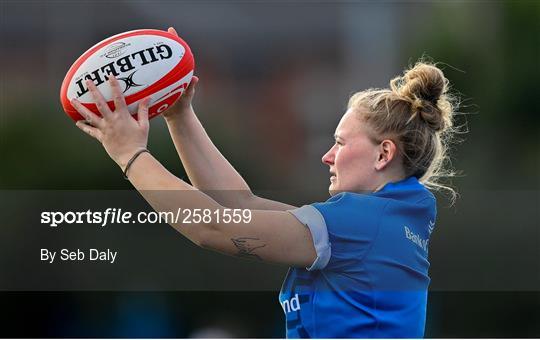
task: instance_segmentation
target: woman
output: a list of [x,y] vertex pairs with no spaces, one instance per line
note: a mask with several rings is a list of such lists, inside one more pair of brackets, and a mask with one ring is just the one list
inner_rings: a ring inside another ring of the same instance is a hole
[[[148,99],[140,104],[137,121],[129,114],[117,79],[109,79],[114,95],[115,110],[109,109],[103,97],[91,82],[87,84],[103,117],[97,116],[74,100],[73,105],[86,120],[77,122],[78,127],[101,142],[109,155],[120,167],[134,186],[157,211],[175,211],[177,207],[221,211],[226,207],[250,209],[252,218],[249,223],[225,223],[214,218],[209,223],[171,224],[179,232],[199,246],[232,255],[285,264],[291,267],[280,292],[280,301],[286,315],[288,337],[315,337],[324,338],[347,337],[423,337],[429,279],[427,255],[429,238],[434,226],[436,211],[435,198],[427,188],[446,188],[434,181],[443,173],[442,164],[446,156],[444,142],[451,131],[453,109],[447,93],[448,81],[436,66],[419,62],[401,77],[391,80],[390,89],[372,89],[360,92],[351,97],[348,107],[335,132],[335,143],[322,159],[330,171],[330,199],[323,203],[316,203],[299,208],[255,196],[242,178],[213,145],[196,116],[191,105],[198,80],[195,76],[179,103],[164,115],[172,138],[192,184],[188,184],[170,173],[146,150],[148,134]],[[210,189],[211,197],[201,191]]]

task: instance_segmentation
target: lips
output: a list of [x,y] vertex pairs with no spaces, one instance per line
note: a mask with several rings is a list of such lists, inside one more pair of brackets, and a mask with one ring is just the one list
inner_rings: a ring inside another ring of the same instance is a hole
[[337,176],[335,172],[331,169],[329,169],[330,179],[330,181],[335,181],[337,178]]

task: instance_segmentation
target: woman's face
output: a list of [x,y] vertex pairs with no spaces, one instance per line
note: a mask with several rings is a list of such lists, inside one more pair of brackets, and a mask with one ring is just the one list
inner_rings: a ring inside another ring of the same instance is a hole
[[328,165],[331,176],[329,190],[331,195],[346,191],[353,192],[363,192],[367,191],[371,192],[377,189],[377,174],[375,165],[379,156],[378,145],[369,138],[368,131],[369,127],[367,123],[359,119],[356,113],[349,109],[344,115],[337,126],[335,134],[335,143],[327,153],[322,158],[322,162]]

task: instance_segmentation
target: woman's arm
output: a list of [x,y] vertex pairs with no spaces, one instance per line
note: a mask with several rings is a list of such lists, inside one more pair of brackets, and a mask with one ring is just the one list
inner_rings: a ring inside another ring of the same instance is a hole
[[[251,210],[251,221],[243,223],[225,223],[214,218],[207,223],[193,223],[189,224],[171,223],[173,227],[197,245],[232,255],[295,266],[309,267],[317,257],[309,229],[303,225],[290,213],[283,211],[271,211]],[[139,121],[135,120],[129,113],[118,83],[113,77],[110,83],[113,91],[115,111],[110,110],[102,96],[92,82],[86,82],[103,117],[99,117],[74,100],[73,105],[86,120],[77,122],[77,126],[87,133],[100,141],[111,157],[123,170],[136,152],[146,148],[148,133],[148,99],[141,101],[138,115]],[[190,210],[197,209],[210,209],[210,211],[223,211],[224,207],[203,193],[171,174],[150,153],[142,153],[132,163],[128,170],[128,177],[131,182],[156,211],[176,211],[179,207]]]
[[196,209],[208,209],[211,213],[209,223],[170,223],[176,230],[196,244],[202,247],[235,256],[300,267],[310,267],[316,258],[316,253],[309,229],[298,221],[293,215],[285,211],[274,211],[250,210],[251,219],[238,223],[224,223],[223,218],[217,219],[216,214],[223,216],[224,207],[205,194],[179,179],[166,170],[151,154],[144,153],[130,166],[128,175],[131,182],[156,211],[163,212],[175,212],[179,207],[192,211]]
[[[163,114],[176,149],[188,176],[193,186],[201,190],[206,191],[218,202],[228,207],[267,210],[286,210],[296,208],[284,203],[273,201],[259,197],[253,194],[247,183],[215,146],[197,117],[191,104],[199,79],[195,75],[190,84],[176,105]],[[169,33],[176,34],[174,29],[170,28]]]
[[228,207],[267,210],[284,210],[293,209],[294,206],[261,198],[253,194],[247,183],[215,146],[209,137],[190,104],[186,108],[184,100],[190,102],[194,92],[194,88],[199,79],[194,77],[183,98],[181,103],[165,116],[166,121],[174,144],[188,176],[193,186],[201,190],[207,191],[218,202]]

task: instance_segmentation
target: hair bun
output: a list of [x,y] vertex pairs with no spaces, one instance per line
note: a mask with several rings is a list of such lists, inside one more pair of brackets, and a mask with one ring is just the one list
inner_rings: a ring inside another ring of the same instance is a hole
[[406,71],[402,77],[397,77],[390,82],[391,90],[411,104],[411,119],[417,116],[421,117],[430,127],[436,131],[441,131],[451,126],[452,106],[447,97],[446,93],[448,89],[448,81],[441,70],[434,65],[422,62],[419,62],[413,67]]
[[436,105],[438,100],[446,91],[447,81],[442,71],[438,67],[423,63],[418,63],[411,69],[406,72],[403,77],[403,81],[398,91],[399,94],[414,100],[416,98],[427,101]]

